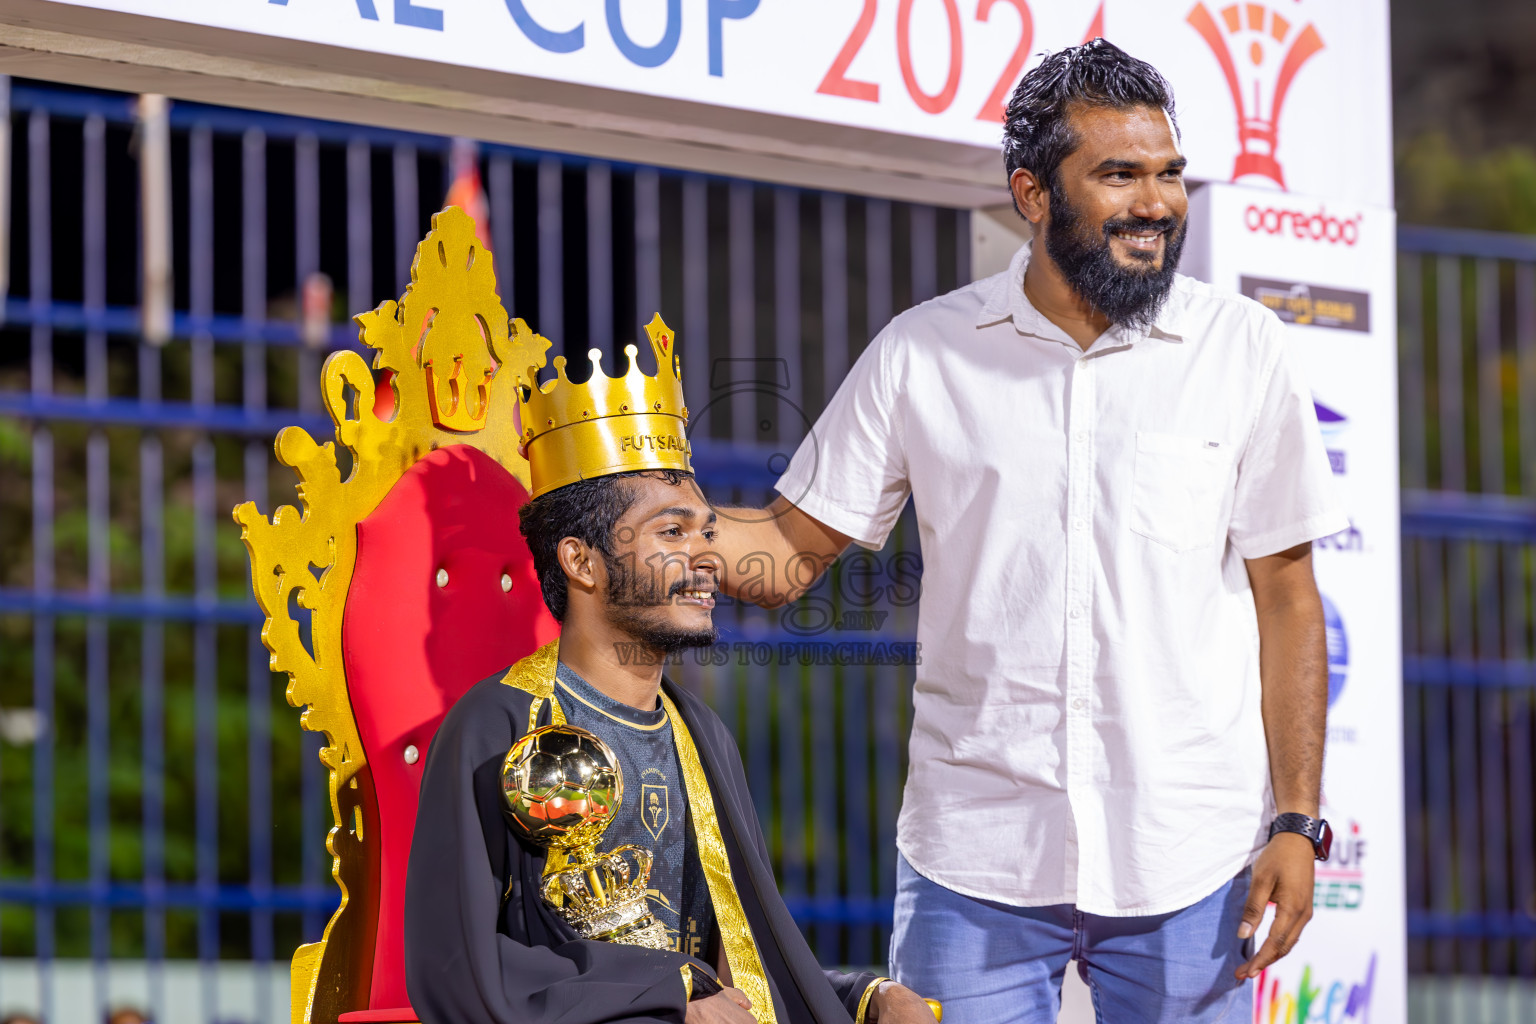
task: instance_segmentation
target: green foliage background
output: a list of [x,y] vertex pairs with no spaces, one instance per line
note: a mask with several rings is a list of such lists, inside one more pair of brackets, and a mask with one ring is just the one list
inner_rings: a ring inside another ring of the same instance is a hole
[[[328,857],[302,840],[301,775],[320,768],[305,751],[296,711],[284,699],[285,678],[261,672],[248,684],[249,647],[257,627],[218,625],[215,633],[218,882],[245,885],[250,880],[249,753],[253,742],[270,752],[274,883],[297,886],[307,858],[325,880]],[[219,600],[244,602],[250,594],[246,553],[228,511],[244,498],[242,478],[247,443],[270,450],[270,442],[163,430],[165,583],[168,593],[185,597],[194,592],[196,547],[201,531],[212,529]],[[129,620],[97,620],[106,635],[109,743],[106,757],[110,823],[107,851],[112,882],[140,883],[144,876],[142,652],[145,626]],[[86,882],[91,864],[86,683],[89,619],[73,614],[54,621],[53,877],[60,882]],[[164,865],[168,884],[197,882],[194,750],[196,744],[195,625],[170,621],[154,626],[164,633]],[[79,592],[87,588],[90,535],[86,496],[86,450],[92,427],[57,422],[49,427],[53,440],[55,588]],[[33,584],[33,426],[0,417],[0,587],[26,589]],[[112,591],[132,595],[143,586],[140,445],[147,433],[131,428],[96,428],[109,444],[109,524],[107,539]],[[25,882],[35,878],[34,745],[0,741],[0,882]],[[0,615],[0,709],[32,708],[36,620],[29,615]],[[0,955],[34,955],[37,915],[18,903],[0,906]],[[79,906],[55,910],[56,957],[90,956],[90,912]],[[192,505],[193,449],[211,443],[217,479],[212,519],[199,524]],[[109,955],[137,958],[146,954],[142,911],[113,911]],[[167,955],[197,956],[199,934],[195,911],[166,911]],[[190,386],[189,345],[174,341],[164,352],[166,397],[180,398]],[[225,957],[251,956],[249,916],[241,913],[221,922],[215,943]],[[114,341],[110,359],[111,393],[133,394],[135,351],[130,340]],[[240,352],[231,346],[215,353],[219,400],[239,403]],[[52,381],[56,392],[81,393],[85,382],[70,371],[69,349],[79,342],[61,339]],[[274,917],[279,957],[300,942],[300,916],[286,913]],[[250,685],[268,708],[270,731],[253,737],[250,731]],[[270,461],[268,478],[279,501],[293,502],[292,474]],[[292,390],[292,355],[270,360],[275,390]],[[26,373],[0,371],[0,388],[14,392],[29,388]],[[0,329],[0,345],[26,347],[25,334]],[[256,496],[265,512],[274,508],[269,496]]]
[[1512,145],[1484,152],[1472,151],[1458,146],[1443,132],[1429,132],[1399,145],[1396,170],[1399,223],[1536,234],[1536,149],[1529,145]]

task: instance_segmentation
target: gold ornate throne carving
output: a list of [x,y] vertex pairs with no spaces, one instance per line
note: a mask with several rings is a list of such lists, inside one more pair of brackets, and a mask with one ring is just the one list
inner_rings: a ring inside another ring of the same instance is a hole
[[[295,1024],[414,1021],[403,978],[403,891],[419,781],[431,738],[448,707],[474,682],[515,661],[557,635],[557,626],[543,605],[515,512],[528,496],[528,464],[519,452],[515,369],[544,366],[547,341],[508,317],[497,296],[491,256],[476,238],[474,221],[452,206],[433,218],[432,230],[418,248],[405,296],[356,317],[363,343],[375,351],[372,369],[352,350],[334,353],[321,370],[324,402],[336,426],[335,442],[317,443],[303,428],[287,427],[275,439],[277,459],[297,472],[300,507],[282,506],[268,521],[250,501],[233,510],[249,552],[253,589],[266,618],[263,634],[274,671],[288,674],[287,699],[303,710],[302,727],[323,733],[333,824],[327,842],[341,901],[319,941],[299,947],[292,964],[292,1019]],[[336,443],[351,452],[351,470],[342,478]]]

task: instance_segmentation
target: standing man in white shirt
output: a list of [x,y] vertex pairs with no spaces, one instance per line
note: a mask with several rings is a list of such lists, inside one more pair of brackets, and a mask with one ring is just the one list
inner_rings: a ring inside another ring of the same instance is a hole
[[[1289,951],[1312,913],[1314,859],[1326,856],[1327,829],[1318,819],[1327,689],[1324,618],[1311,566],[1311,541],[1345,528],[1308,390],[1291,360],[1281,322],[1257,304],[1175,273],[1186,229],[1187,198],[1171,89],[1155,69],[1101,40],[1051,55],[1023,78],[1008,108],[1003,154],[1013,201],[1035,233],[1006,271],[900,314],[863,353],[776,486],[782,496],[768,510],[723,514],[718,537],[728,592],[764,562],[778,567],[769,602],[794,599],[852,542],[880,549],[910,495],[916,504],[924,564],[910,770],[901,813],[893,972],[901,983],[943,1001],[946,1024],[1053,1023],[1068,960],[1077,960],[1103,1022],[1244,1020],[1254,976]],[[1277,904],[1275,924],[1260,949],[1250,942],[1267,903]]]

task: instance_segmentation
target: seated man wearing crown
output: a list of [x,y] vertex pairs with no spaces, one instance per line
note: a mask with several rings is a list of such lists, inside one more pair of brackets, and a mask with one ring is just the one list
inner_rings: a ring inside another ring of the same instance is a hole
[[[641,373],[630,345],[628,373],[609,379],[596,365],[590,383],[573,386],[556,358],[557,379],[540,387],[531,367],[522,379],[520,411],[533,495],[520,514],[546,604],[562,626],[561,639],[470,689],[449,712],[429,749],[409,866],[406,902],[406,981],[413,1005],[424,1024],[593,1024],[618,1020],[737,1024],[919,1023],[935,1019],[923,999],[886,978],[821,970],[781,899],[733,737],[709,707],[661,675],[667,653],[715,642],[712,616],[718,559],[712,552],[716,517],[692,479],[678,366],[669,331],[658,318],[648,327],[659,370],[654,379]],[[540,727],[563,724],[585,730],[616,760],[623,793],[601,832],[604,845],[645,851],[637,882],[613,861],[562,872],[566,854],[531,843],[512,807],[512,762],[542,735],[517,742]],[[609,923],[643,914],[644,928],[608,928],[606,942],[593,937],[597,915],[547,898],[554,882],[581,888],[580,909],[599,904]]]

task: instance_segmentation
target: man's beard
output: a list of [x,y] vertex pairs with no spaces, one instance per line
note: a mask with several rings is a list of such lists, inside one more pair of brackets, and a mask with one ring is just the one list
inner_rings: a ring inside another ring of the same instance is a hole
[[709,646],[717,642],[718,630],[712,625],[706,629],[691,630],[681,629],[668,622],[662,609],[666,608],[680,591],[699,585],[699,581],[686,574],[663,593],[664,572],[648,572],[644,581],[636,568],[634,556],[612,558],[604,554],[603,558],[608,571],[608,617],[611,624],[633,637],[635,641],[648,645],[668,654],[688,648]]
[[[1137,218],[1115,219],[1096,227],[1087,223],[1076,209],[1063,195],[1060,185],[1050,191],[1050,220],[1045,239],[1046,252],[1056,264],[1075,293],[1113,323],[1139,330],[1150,329],[1170,292],[1184,243],[1188,223],[1169,216],[1154,221]],[[1111,235],[1117,230],[1162,230],[1165,243],[1161,268],[1152,266],[1157,253],[1131,249],[1130,257],[1147,265],[1143,268],[1118,265],[1111,248]]]

